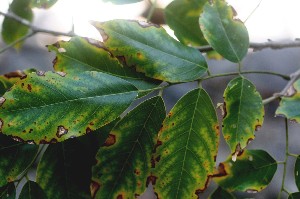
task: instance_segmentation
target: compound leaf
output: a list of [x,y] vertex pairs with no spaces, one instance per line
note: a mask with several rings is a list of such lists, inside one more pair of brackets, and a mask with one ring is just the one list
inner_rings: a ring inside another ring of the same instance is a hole
[[98,163],[93,168],[92,196],[97,199],[104,198],[134,198],[145,190],[147,177],[149,176],[151,168],[150,159],[151,161],[151,154],[157,139],[157,133],[166,114],[165,111],[164,103],[161,97],[154,97],[142,103],[129,113],[114,127],[104,145],[98,152],[96,158]]
[[219,164],[218,171],[213,177],[214,181],[220,186],[224,189],[231,192],[236,191],[245,191],[251,193],[259,192],[267,186],[271,181],[277,169],[277,164],[275,160],[266,152],[262,150],[246,150],[238,154],[235,163],[230,157],[224,162]]
[[14,183],[8,183],[8,184],[2,187],[0,187],[0,199],[15,199],[16,197],[16,189]]
[[41,188],[37,183],[32,181],[28,181],[23,187],[19,197],[19,199],[46,199],[46,196],[44,192]]
[[91,169],[93,162],[93,158],[85,146],[75,138],[74,139],[70,139],[64,142],[49,145],[47,149],[43,155],[39,163],[37,170],[37,182],[44,191],[47,197],[53,199],[90,199],[90,189]]
[[[17,40],[23,37],[27,34],[29,29],[28,26],[23,25],[20,23],[10,18],[6,17],[5,16],[2,26],[2,37],[4,42],[8,44],[12,43]],[[10,5],[9,10],[18,16],[29,21],[32,21],[33,17],[33,13],[30,6],[31,2],[31,0],[13,0],[13,1]],[[22,42],[19,42],[19,43],[15,45],[15,48],[19,49],[22,45]]]
[[282,99],[280,102],[280,104],[276,112],[276,115],[282,115],[291,120],[293,120],[299,123],[300,121],[300,80],[297,80],[289,90],[288,96],[282,97]]
[[169,82],[188,82],[200,78],[207,70],[207,65],[205,59],[198,50],[184,45],[177,41],[167,34],[167,33],[162,27],[148,23],[139,21],[117,20],[113,20],[108,22],[100,23],[94,22],[94,26],[98,29],[101,34],[105,44],[108,49],[113,55],[122,59],[127,66],[131,67],[135,67],[138,72],[144,73],[148,77]]
[[224,103],[225,113],[223,121],[223,131],[224,137],[229,146],[231,150],[232,154],[236,154],[247,146],[248,142],[254,139],[254,131],[259,129],[262,125],[264,117],[264,107],[262,103],[262,99],[260,95],[256,90],[255,86],[248,80],[243,77],[238,77],[230,81],[224,93]]
[[31,0],[31,7],[33,7],[47,9],[54,5],[58,0]]
[[131,84],[119,78],[99,72],[84,72],[77,75],[50,72],[44,73],[39,72],[36,74],[30,74],[25,78],[15,84],[10,91],[6,92],[1,99],[0,115],[1,121],[1,129],[4,134],[16,136],[21,140],[37,143],[45,143],[61,141],[65,140],[71,137],[83,135],[101,127],[117,118],[131,103],[137,97],[137,89]]
[[196,195],[206,189],[208,185],[209,177],[213,174],[218,147],[219,139],[219,128],[215,109],[209,96],[203,89],[195,89],[183,96],[172,109],[163,123],[163,126],[159,134],[155,155],[153,157],[152,165],[154,168],[151,177],[154,188],[159,198],[170,198],[174,199],[185,198],[198,198]]
[[296,160],[294,170],[295,182],[298,189],[299,191],[300,189],[300,156],[298,156]]
[[134,69],[122,66],[118,59],[111,54],[105,47],[102,43],[94,40],[77,37],[73,37],[69,42],[61,41],[58,42],[53,45],[48,46],[48,50],[56,52],[56,57],[54,61],[54,69],[57,71],[62,71],[68,73],[72,73],[77,74],[84,71],[97,71],[105,73],[119,77],[125,79],[131,83],[139,89],[150,89],[158,86],[162,82],[158,81],[149,81],[151,80],[143,75],[145,74],[137,73]]
[[209,197],[208,199],[235,199],[236,197],[232,194],[223,189],[221,188],[223,187],[218,187]]
[[32,164],[35,158],[38,151],[38,146],[26,144],[18,142],[15,141],[11,138],[2,134],[0,134],[0,187],[5,186],[8,182],[12,182],[16,180],[18,176],[22,174],[27,168],[29,166]]
[[232,7],[227,5],[227,3],[223,0],[213,0],[213,3],[211,5],[208,1],[204,7],[203,12],[199,20],[201,29],[205,38],[212,47],[225,58],[233,62],[240,62],[246,54],[248,50],[249,44],[249,39],[248,32],[246,28],[242,22],[238,20],[233,18],[235,13]]
[[165,10],[165,15],[166,21],[170,28],[173,29],[176,36],[181,42],[187,45],[193,45],[195,46],[206,45],[207,43],[200,29],[199,22],[199,17],[204,5],[208,1],[204,0],[197,1],[193,0],[175,0],[168,5]]

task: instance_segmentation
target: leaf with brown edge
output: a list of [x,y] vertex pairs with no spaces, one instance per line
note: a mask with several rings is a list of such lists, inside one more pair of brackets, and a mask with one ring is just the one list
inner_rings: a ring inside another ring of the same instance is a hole
[[53,143],[62,141],[75,136],[75,137],[83,135],[97,129],[114,120],[127,109],[137,96],[137,90],[133,85],[126,81],[116,77],[102,73],[93,71],[94,72],[82,72],[77,75],[71,74],[48,72],[44,73],[30,74],[25,78],[19,81],[7,92],[3,96],[4,101],[0,108],[1,130],[3,134],[15,136],[25,141],[30,141],[34,143]]
[[[13,43],[15,41],[23,37],[28,33],[29,29],[29,27],[22,24],[8,17],[5,17],[3,22],[2,25],[2,35],[3,41],[7,44]],[[33,13],[31,9],[31,1],[33,0],[13,0],[9,8],[10,12],[12,12],[16,15],[30,22],[32,21],[33,17]],[[15,48],[18,49],[22,46],[23,42],[20,42],[14,45]]]
[[48,45],[48,49],[56,53],[56,57],[53,62],[55,70],[65,72],[69,74],[72,73],[77,74],[81,72],[90,71],[97,71],[122,78],[131,83],[140,90],[144,90],[153,88],[158,86],[162,82],[145,77],[145,75],[141,73],[136,72],[135,69],[126,67],[122,65],[121,60],[114,56],[112,54],[104,45],[104,44],[98,41],[90,39],[77,37],[72,37],[68,42],[64,41],[60,41],[52,45]]
[[97,163],[92,170],[93,175],[91,187],[92,193],[92,197],[97,199],[120,198],[133,198],[143,193],[146,187],[146,182],[151,170],[151,153],[154,147],[157,137],[157,133],[166,114],[165,111],[164,103],[161,97],[154,97],[143,102],[130,112],[122,119],[117,124],[112,130],[108,138],[104,144],[99,150],[96,157]]
[[223,120],[223,126],[222,131],[225,139],[230,148],[232,154],[234,159],[238,153],[246,147],[249,142],[255,138],[254,132],[259,129],[262,125],[264,118],[264,108],[260,94],[257,91],[254,85],[248,80],[243,77],[237,77],[229,82],[226,89],[224,93],[225,113]]
[[152,175],[148,178],[152,183],[159,198],[170,198],[174,199],[189,198],[198,198],[198,194],[202,192],[207,188],[210,178],[213,174],[219,141],[219,130],[217,117],[215,109],[211,100],[207,93],[202,89],[195,89],[183,96],[176,104],[169,113],[164,122],[159,134],[158,140],[152,160]]
[[264,189],[271,182],[274,175],[277,169],[277,162],[266,152],[262,150],[245,150],[237,155],[235,163],[230,156],[226,161],[219,164],[218,172],[214,173],[213,179],[216,183],[224,189],[231,192],[236,191],[242,191],[252,193],[258,192]]
[[161,27],[157,25],[140,21],[118,20],[114,20],[101,23],[99,22],[93,22],[93,24],[101,34],[107,49],[116,57],[118,57],[124,61],[128,67],[134,67],[139,72],[143,73],[148,77],[160,80],[174,83],[177,82],[189,82],[200,78],[207,72],[207,64],[205,59],[199,51],[193,48],[184,45],[174,39]]
[[281,100],[278,108],[276,111],[276,115],[280,115],[285,117],[289,119],[297,122],[300,123],[300,80],[297,80],[291,87],[289,90],[290,91],[287,96],[283,96]]

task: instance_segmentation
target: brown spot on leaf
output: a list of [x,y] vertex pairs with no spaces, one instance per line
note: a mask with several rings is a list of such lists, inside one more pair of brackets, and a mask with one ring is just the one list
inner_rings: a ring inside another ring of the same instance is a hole
[[173,113],[171,112],[169,112],[168,115],[169,118],[172,117]]
[[146,184],[147,187],[151,181],[152,185],[155,185],[156,183],[157,177],[152,175],[151,173],[151,175],[147,177]]
[[116,142],[116,136],[112,134],[109,134],[108,137],[103,145],[104,146],[108,147],[114,145]]
[[154,147],[153,149],[153,153],[156,153],[157,148],[162,145],[162,142],[159,140],[157,140],[157,142]]
[[25,141],[21,138],[17,136],[12,136],[12,139],[15,141],[19,142],[23,142]]
[[92,126],[95,124],[92,122],[88,123]]
[[0,106],[2,106],[6,100],[4,97],[0,97]]
[[225,165],[222,163],[220,163],[218,167],[218,172],[217,173],[212,175],[212,177],[222,177],[228,175],[225,169]]
[[254,138],[249,138],[247,141],[247,145],[250,144],[250,143],[253,139]]
[[60,72],[54,72],[57,74],[61,76],[61,77],[65,77],[66,75],[66,73],[64,72],[58,71]]
[[29,84],[28,83],[27,88],[30,92],[32,91],[32,87],[31,84]]
[[127,65],[126,61],[126,57],[124,56],[116,56],[116,57],[119,61],[121,63],[124,65]]
[[255,127],[255,131],[256,131],[260,130],[262,126],[260,125],[256,125]]
[[94,199],[100,187],[100,184],[94,181],[92,181],[90,185],[90,190],[92,198]]
[[124,199],[122,194],[119,194],[117,197],[117,199]]
[[9,78],[7,79],[14,78],[23,78],[27,76],[23,71],[18,70],[16,71],[5,74],[4,73],[4,77]]
[[29,133],[32,133],[33,131],[33,129],[31,129],[30,128]]
[[40,140],[39,144],[52,144],[57,143],[57,140],[54,138],[49,141],[44,140]]
[[45,71],[38,71],[35,73],[39,76],[45,76]]
[[64,126],[60,125],[61,126],[58,126],[56,135],[59,139],[60,138],[64,135],[68,133],[68,128],[67,130]]
[[141,172],[139,171],[141,170],[136,169],[135,168],[134,173],[139,176]]
[[90,133],[91,131],[92,133],[92,129],[89,127],[87,127],[86,130],[86,134]]

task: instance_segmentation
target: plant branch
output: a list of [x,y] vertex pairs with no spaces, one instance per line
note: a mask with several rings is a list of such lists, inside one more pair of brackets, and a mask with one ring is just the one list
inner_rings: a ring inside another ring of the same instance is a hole
[[[291,48],[296,47],[300,47],[300,41],[298,40],[293,40],[295,41],[278,42],[274,41],[270,41],[261,43],[251,42],[249,46],[249,48],[253,49],[255,51],[261,50],[267,48],[276,49]],[[204,46],[198,47],[194,47],[199,50],[201,52],[207,52],[215,50],[210,46],[208,45]]]
[[263,100],[263,104],[267,104],[281,97],[289,95],[288,94],[289,89],[293,86],[293,85],[300,77],[300,69],[298,69],[298,70],[290,75],[290,80],[283,89],[280,93],[274,93],[273,96],[272,96],[268,98]]

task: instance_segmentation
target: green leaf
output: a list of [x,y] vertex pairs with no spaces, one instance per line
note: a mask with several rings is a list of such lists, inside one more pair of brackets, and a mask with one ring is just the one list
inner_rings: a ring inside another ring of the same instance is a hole
[[254,193],[260,191],[265,188],[271,181],[277,169],[277,164],[275,160],[266,152],[262,150],[246,150],[237,155],[236,163],[232,161],[231,156],[224,162],[219,164],[218,172],[213,176],[214,181],[220,186],[224,189],[231,192],[236,191],[245,191],[250,193]]
[[290,87],[289,91],[288,96],[284,96],[280,102],[279,106],[276,112],[276,115],[282,115],[291,120],[295,121],[299,123],[300,121],[300,80],[298,80]]
[[45,143],[61,141],[88,133],[101,127],[117,118],[131,103],[137,95],[136,88],[131,84],[119,78],[102,73],[96,72],[86,72],[76,75],[48,72],[44,74],[40,72],[37,74],[31,74],[17,83],[1,98],[2,104],[0,109],[1,127],[2,132],[8,135],[16,136],[26,141],[30,140],[35,143]]
[[215,109],[209,96],[203,89],[196,89],[191,91],[181,98],[169,113],[167,118],[163,121],[163,126],[159,134],[156,151],[152,161],[153,171],[151,178],[152,183],[159,198],[170,198],[174,199],[189,198],[198,198],[197,194],[205,190],[208,185],[209,177],[213,174],[218,147],[219,139],[219,128]]
[[294,170],[295,182],[298,189],[299,191],[300,189],[300,156],[298,156],[296,160]]
[[[38,146],[21,143],[17,142],[6,136],[2,134],[0,134],[0,187],[5,186],[8,182],[12,182],[16,180],[18,176],[22,174],[33,162],[37,154],[38,150]],[[18,140],[17,136],[12,139]]]
[[[8,44],[9,44],[23,37],[28,33],[29,29],[27,26],[23,25],[16,21],[10,18],[6,17],[5,16],[2,26],[2,37],[4,42]],[[31,0],[13,0],[13,1],[10,5],[9,10],[18,16],[29,21],[32,21],[33,17],[33,13],[30,6],[31,2]],[[22,42],[21,42],[17,44],[16,43],[15,48],[19,49],[22,45]]]
[[289,199],[299,199],[300,197],[300,192],[296,192],[291,194],[290,194],[288,198]]
[[14,83],[15,83],[21,79],[26,77],[27,74],[37,71],[34,69],[28,69],[23,71],[19,70],[7,73],[3,75],[0,75],[0,96],[2,96],[8,89],[12,87]]
[[145,73],[145,75],[152,78],[169,82],[186,82],[198,79],[207,72],[207,65],[205,59],[198,50],[184,45],[177,41],[167,34],[167,32],[161,27],[157,25],[139,21],[115,20],[102,23],[93,22],[93,25],[98,29],[102,36],[106,47],[115,56],[123,59],[127,66],[134,67],[139,72]]
[[105,2],[110,2],[114,4],[125,4],[136,3],[141,1],[143,0],[102,0]]
[[111,198],[134,198],[145,190],[147,177],[149,176],[151,168],[151,154],[155,144],[160,126],[166,114],[165,111],[164,103],[161,97],[154,97],[142,103],[129,113],[114,127],[104,145],[98,152],[96,158],[98,163],[93,168],[92,197],[98,199],[102,198],[106,199]]
[[47,9],[54,5],[58,0],[31,0],[31,7],[33,7]]
[[48,46],[48,49],[55,52],[57,56],[53,62],[54,64],[54,69],[57,71],[62,71],[68,73],[72,73],[77,74],[84,71],[97,71],[123,78],[131,83],[136,87],[141,90],[150,89],[158,86],[162,82],[158,81],[150,81],[150,79],[145,77],[145,75],[136,72],[134,69],[122,66],[118,59],[111,54],[101,42],[96,41],[82,38],[78,37],[74,37],[68,42],[60,41],[52,45]]
[[44,191],[47,197],[53,199],[90,199],[90,189],[91,169],[94,159],[89,152],[85,146],[75,138],[76,139],[71,139],[61,143],[48,145],[49,146],[43,155],[39,163],[37,170],[37,182]]
[[0,199],[15,199],[16,197],[16,190],[14,184],[15,183],[11,183],[7,184],[7,185],[0,188]]
[[199,17],[204,5],[208,1],[204,0],[197,0],[199,1],[191,0],[175,0],[168,5],[165,10],[165,14],[166,22],[172,30],[173,29],[176,36],[181,42],[187,45],[193,45],[195,46],[206,45],[207,43],[200,29],[199,24]]
[[235,199],[236,197],[232,194],[228,192],[220,187],[218,187],[209,197],[208,199]]
[[231,150],[231,153],[236,155],[239,151],[245,148],[249,142],[255,138],[254,131],[259,129],[262,125],[264,117],[264,107],[262,103],[262,99],[260,95],[256,90],[255,86],[248,80],[243,77],[238,77],[230,81],[224,93],[225,113],[223,121],[223,135]]
[[241,21],[234,18],[235,12],[231,6],[228,6],[226,2],[222,0],[214,0],[212,5],[208,1],[204,7],[203,12],[199,20],[201,29],[205,38],[212,47],[225,58],[233,62],[240,62],[246,54],[248,50],[249,44],[249,38],[247,29]]
[[28,181],[23,187],[19,197],[19,199],[45,199],[47,198],[44,192],[41,188],[37,183],[32,181]]

